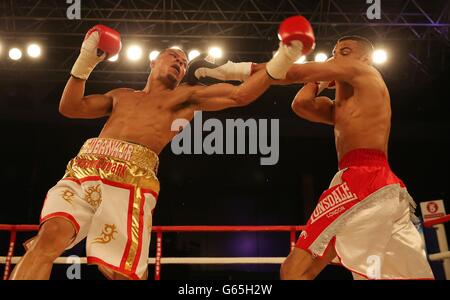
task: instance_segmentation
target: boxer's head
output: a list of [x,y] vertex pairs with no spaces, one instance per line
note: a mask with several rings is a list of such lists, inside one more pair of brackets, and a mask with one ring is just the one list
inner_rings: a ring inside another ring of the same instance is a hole
[[357,36],[346,36],[339,39],[333,51],[333,55],[334,59],[350,58],[359,60],[369,64],[371,64],[372,60],[372,54],[374,50],[372,43],[367,39],[363,37]]
[[150,64],[152,71],[152,76],[155,76],[168,86],[172,88],[176,87],[181,81],[185,75],[188,62],[188,58],[184,51],[179,49],[171,48],[167,48],[160,53],[157,59],[153,60]]

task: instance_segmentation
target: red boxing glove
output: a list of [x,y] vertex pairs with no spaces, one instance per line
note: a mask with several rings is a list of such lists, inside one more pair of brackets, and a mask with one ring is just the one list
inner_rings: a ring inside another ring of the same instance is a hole
[[85,41],[90,37],[93,32],[99,32],[99,41],[97,47],[99,49],[106,53],[105,60],[119,53],[122,47],[120,33],[113,29],[103,25],[96,25],[88,31],[85,37]]
[[313,31],[310,23],[303,16],[296,16],[285,19],[280,25],[278,35],[281,41],[276,55],[267,63],[266,68],[268,75],[274,79],[284,79],[291,66],[303,55],[308,55],[315,46],[315,40]]
[[79,56],[72,69],[71,74],[72,76],[83,80],[87,80],[96,65],[102,61],[119,53],[122,46],[119,33],[112,29],[103,25],[96,25],[88,31],[83,42]]
[[292,41],[300,41],[303,45],[303,50],[302,55],[306,55],[310,53],[315,47],[315,38],[313,30],[310,23],[307,19],[302,16],[294,16],[286,19],[280,24],[279,31],[279,38],[283,43],[290,46]]

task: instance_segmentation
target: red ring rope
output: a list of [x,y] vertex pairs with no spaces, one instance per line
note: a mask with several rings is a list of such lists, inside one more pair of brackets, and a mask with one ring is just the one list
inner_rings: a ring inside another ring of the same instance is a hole
[[[295,245],[296,237],[296,232],[301,231],[306,227],[304,226],[154,226],[152,228],[152,232],[156,233],[156,243],[155,280],[160,280],[162,249],[162,240],[163,232],[290,232],[290,249],[292,250]],[[0,231],[11,231],[9,248],[5,264],[5,268],[3,278],[5,280],[9,277],[11,262],[13,256],[16,239],[16,233],[20,232],[39,231],[39,225],[12,225],[0,224]]]

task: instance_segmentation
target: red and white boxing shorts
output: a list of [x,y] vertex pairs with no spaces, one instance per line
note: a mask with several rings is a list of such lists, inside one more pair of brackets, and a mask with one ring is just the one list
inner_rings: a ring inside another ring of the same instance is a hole
[[336,174],[331,183],[329,189],[323,192],[318,203],[298,241],[296,247],[306,250],[315,256],[322,257],[329,247],[334,247],[341,264],[352,272],[355,279],[367,278],[374,279],[434,279],[432,271],[427,260],[422,237],[416,228],[411,219],[414,212],[415,204],[402,181],[391,171],[385,153],[375,150],[359,149],[348,152],[341,160],[339,164],[340,171]]
[[79,153],[68,165],[64,177],[49,191],[42,210],[40,222],[42,224],[51,218],[60,217],[67,219],[72,223],[76,231],[76,237],[71,245],[67,249],[71,248],[86,237],[87,263],[100,265],[108,269],[108,273],[112,271],[120,273],[132,279],[139,279],[145,277],[148,265],[150,238],[152,223],[152,213],[156,203],[159,190],[159,182],[156,176],[158,164],[158,156],[151,150],[143,146],[114,139],[95,138],[86,141]]

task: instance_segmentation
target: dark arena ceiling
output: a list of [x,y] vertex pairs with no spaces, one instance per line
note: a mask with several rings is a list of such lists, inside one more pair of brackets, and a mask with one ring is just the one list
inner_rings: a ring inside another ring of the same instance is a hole
[[[298,14],[303,15],[311,21],[317,38],[317,49],[330,54],[336,40],[343,35],[360,34],[371,39],[376,46],[385,47],[390,53],[390,66],[384,70],[387,77],[410,85],[417,81],[430,80],[449,69],[449,1],[441,0],[426,1],[422,0],[393,1],[387,0],[381,1],[381,18],[371,20],[366,16],[370,5],[364,0],[349,0],[345,1],[331,0],[310,1],[288,0],[226,0],[157,0],[153,1],[135,0],[121,0],[117,1],[99,0],[81,1],[81,19],[68,20],[67,11],[71,5],[62,0],[0,0],[0,41],[3,45],[0,62],[0,80],[13,80],[31,78],[40,81],[63,81],[78,53],[81,41],[89,28],[100,23],[114,28],[121,32],[124,46],[135,41],[147,50],[164,48],[176,44],[187,50],[194,48],[205,50],[213,44],[223,47],[225,60],[266,62],[272,55],[277,46],[277,29],[280,22],[286,17]],[[113,64],[103,64],[97,68],[92,80],[97,82],[139,84],[145,82],[148,72],[148,64],[131,65],[127,60]],[[5,48],[14,45],[22,46],[34,40],[42,44],[45,58],[37,62],[25,61],[14,63],[7,61]]]

